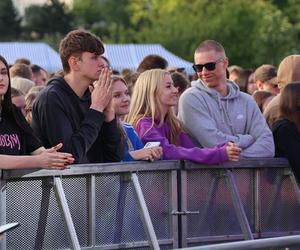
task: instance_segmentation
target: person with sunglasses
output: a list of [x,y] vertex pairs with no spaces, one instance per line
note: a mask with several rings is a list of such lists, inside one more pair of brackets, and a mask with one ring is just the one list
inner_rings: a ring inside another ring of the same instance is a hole
[[274,143],[272,134],[264,118],[254,100],[251,96],[245,93],[241,92],[237,84],[227,79],[226,72],[229,63],[223,46],[219,43],[213,40],[206,40],[199,45],[196,50],[194,56],[195,63],[193,67],[200,79],[191,83],[192,87],[186,90],[181,96],[179,102],[179,110],[178,117],[182,122],[185,129],[193,139],[196,145],[203,147],[213,147],[222,143],[233,142],[242,148],[241,157],[274,157]]

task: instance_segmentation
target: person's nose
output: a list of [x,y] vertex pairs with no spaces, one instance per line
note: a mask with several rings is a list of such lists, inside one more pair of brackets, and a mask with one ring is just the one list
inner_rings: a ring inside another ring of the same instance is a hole
[[178,92],[178,87],[177,89],[174,85],[173,88],[173,93],[174,93],[178,94],[179,90]]
[[122,99],[123,102],[130,102],[130,96],[128,95],[124,95]]

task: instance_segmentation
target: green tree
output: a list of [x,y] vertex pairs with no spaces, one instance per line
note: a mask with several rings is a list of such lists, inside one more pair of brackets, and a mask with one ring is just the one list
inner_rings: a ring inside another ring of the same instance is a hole
[[117,43],[126,41],[129,35],[131,26],[129,13],[127,7],[128,9],[128,0],[84,0],[86,1],[78,0],[74,0],[73,5],[73,13],[76,27],[82,27],[86,29],[90,30],[98,35],[107,42],[112,42]]
[[146,24],[140,25],[135,37],[139,42],[151,42],[160,43],[175,53],[189,60],[193,60],[193,54],[196,47],[201,41],[208,39],[214,39],[220,41],[224,46],[231,62],[246,67],[255,67],[263,63],[270,63],[277,64],[286,54],[291,52],[295,48],[296,36],[295,28],[291,24],[286,16],[269,1],[253,0],[250,5],[248,0],[217,0],[213,1],[203,0],[192,0],[188,1],[174,0],[165,0],[163,3],[158,0],[132,0],[130,4],[132,11],[131,21],[133,25]]
[[19,38],[21,33],[21,25],[20,27],[21,20],[12,2],[12,0],[1,0],[0,3],[0,37],[2,41]]
[[57,36],[65,34],[72,29],[71,25],[72,19],[72,15],[68,11],[64,3],[57,0],[49,0],[47,3],[41,6],[37,5],[32,5],[25,9],[25,27],[26,31],[30,34],[31,38],[36,39],[40,39],[46,36]]

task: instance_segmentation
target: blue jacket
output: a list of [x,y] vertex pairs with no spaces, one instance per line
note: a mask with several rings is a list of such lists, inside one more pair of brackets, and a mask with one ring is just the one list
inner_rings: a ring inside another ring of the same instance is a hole
[[[145,146],[144,145],[134,129],[130,124],[124,122],[122,125],[130,142],[124,143],[124,152],[123,161],[133,161],[134,159],[130,156],[129,151],[141,149]],[[129,143],[131,143],[130,147],[129,144]]]

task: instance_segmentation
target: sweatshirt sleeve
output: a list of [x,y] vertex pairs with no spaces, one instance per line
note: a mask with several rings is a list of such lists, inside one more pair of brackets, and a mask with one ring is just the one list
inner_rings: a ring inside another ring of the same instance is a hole
[[87,153],[97,138],[104,121],[104,114],[92,109],[87,110],[84,118],[77,129],[74,124],[74,123],[66,112],[64,105],[55,94],[46,92],[39,96],[33,107],[33,121],[32,126],[34,130],[43,142],[47,141],[46,147],[53,146],[61,142],[63,143],[62,151],[72,153],[75,159],[75,163],[83,163]]
[[178,116],[188,133],[196,140],[198,144],[204,147],[213,147],[220,144],[226,143],[230,141],[237,143],[242,149],[248,147],[254,142],[254,137],[250,134],[241,134],[233,135],[227,134],[217,128],[216,121],[211,116],[208,111],[207,104],[201,95],[197,96],[190,92],[186,92],[181,95],[179,102],[179,111]]
[[[177,146],[173,144],[170,144],[168,140],[161,130],[155,127],[152,127],[151,120],[144,118],[138,124],[136,129],[144,144],[145,143],[155,141],[159,141],[161,146],[163,149],[163,160],[189,160],[205,164],[216,164],[229,160],[226,152],[226,145],[222,145],[212,148],[200,148],[196,147],[186,148],[181,146]],[[187,137],[186,135],[186,140],[191,140]]]
[[253,99],[249,99],[248,102],[248,120],[252,122],[247,123],[247,133],[251,135],[254,139],[254,142],[248,147],[242,150],[241,155],[243,157],[274,157],[275,151],[274,141],[272,133],[263,115],[256,104]]

